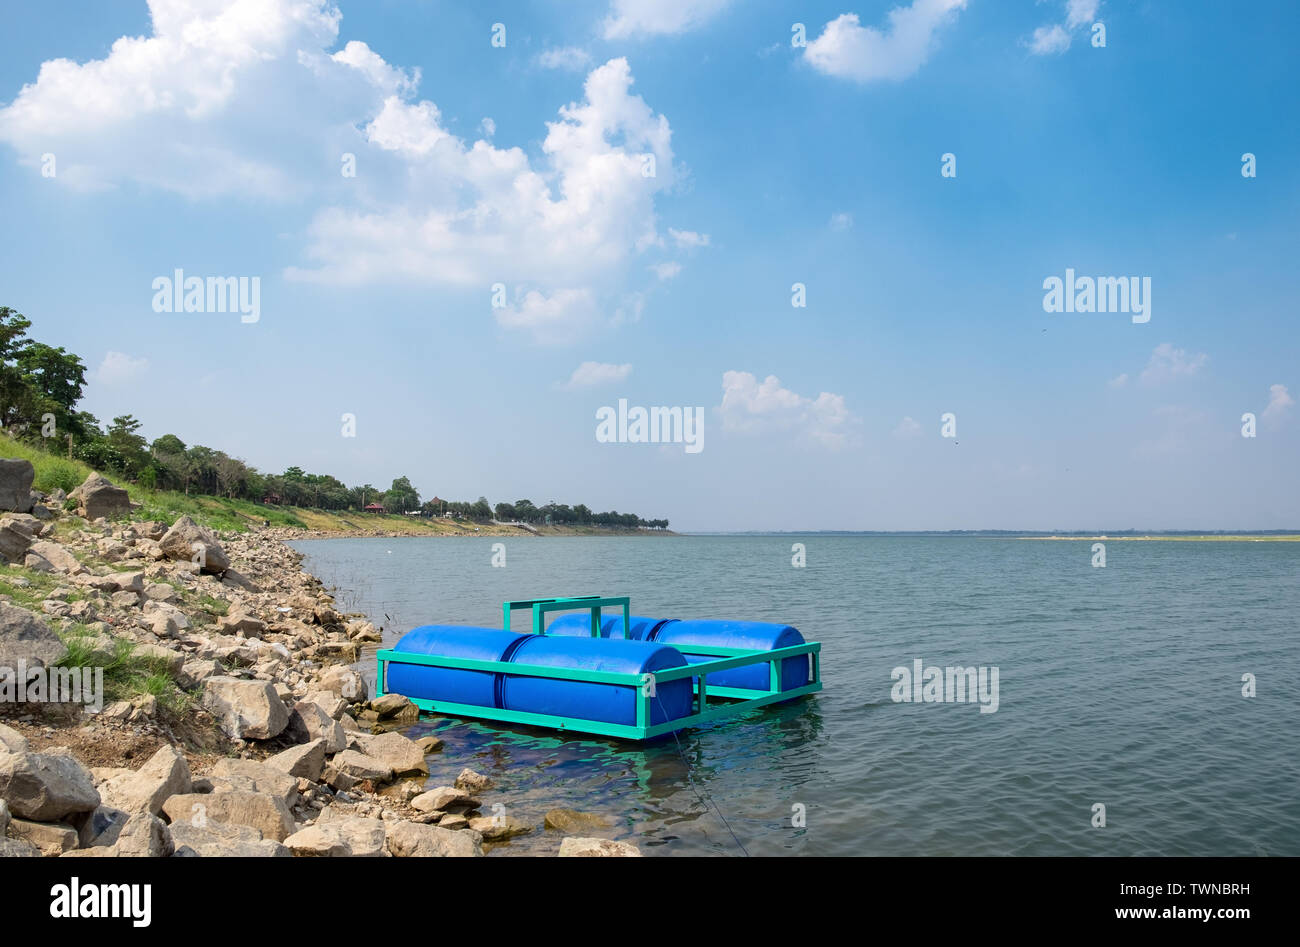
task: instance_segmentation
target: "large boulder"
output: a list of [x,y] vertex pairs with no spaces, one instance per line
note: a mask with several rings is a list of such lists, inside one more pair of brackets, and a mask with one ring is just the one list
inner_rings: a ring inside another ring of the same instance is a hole
[[319,782],[324,768],[326,756],[325,740],[317,739],[305,744],[293,747],[271,757],[265,762],[268,767],[281,770],[290,776],[304,778],[314,782]]
[[266,681],[248,681],[226,676],[210,677],[205,683],[202,701],[203,706],[217,718],[223,731],[232,738],[265,740],[279,735],[288,725],[289,716],[284,704],[271,683]]
[[73,814],[94,811],[101,801],[90,774],[70,755],[55,752],[47,753],[26,752],[0,754],[0,794],[14,816],[39,822],[53,822]]
[[35,474],[33,465],[29,461],[21,459],[0,459],[0,509],[29,514],[34,504],[31,489]]
[[292,806],[297,800],[297,778],[267,762],[236,758],[224,758],[215,763],[207,777],[215,791],[241,791],[271,794],[283,800],[287,806]]
[[197,555],[201,571],[220,575],[230,567],[229,558],[211,530],[198,525],[189,516],[180,516],[159,541],[159,547],[166,557],[175,560],[194,561]]
[[169,745],[163,745],[138,772],[110,778],[100,785],[100,794],[105,805],[130,813],[146,812],[157,816],[162,810],[163,803],[171,796],[191,792],[191,775],[186,758]]
[[323,741],[325,752],[329,755],[343,751],[347,746],[347,734],[342,725],[329,715],[316,701],[299,701],[290,713],[288,728],[290,735],[297,741],[302,742]]
[[295,831],[295,823],[291,812],[281,796],[264,793],[242,791],[174,795],[164,803],[163,811],[173,825],[183,821],[202,829],[213,823],[250,826],[259,830],[264,838],[282,842]]
[[101,475],[92,474],[87,480],[73,491],[71,496],[78,501],[78,512],[88,520],[92,521],[101,517],[110,519],[130,515],[130,501],[128,491],[117,486]]
[[378,735],[355,733],[350,735],[349,745],[369,757],[379,761],[392,770],[396,776],[413,775],[427,775],[429,771],[423,750],[413,741],[397,732],[388,732]]
[[349,702],[365,702],[368,696],[368,687],[363,677],[355,670],[347,666],[338,665],[327,668],[322,674],[318,686],[322,690],[339,696]]
[[47,667],[55,663],[66,654],[66,648],[58,636],[45,622],[29,611],[5,602],[0,602],[0,668],[16,669],[20,660],[25,661],[28,667],[36,665]]
[[479,835],[471,831],[456,831],[431,825],[414,823],[406,821],[388,822],[387,829],[387,842],[390,853],[395,857],[480,857],[484,855]]
[[479,800],[467,793],[453,787],[443,786],[434,788],[415,797],[410,804],[415,810],[423,812],[445,811],[453,807],[469,810],[478,808],[480,804]]
[[378,819],[350,817],[325,822],[321,822],[298,831],[284,840],[285,845],[297,856],[336,857],[381,857],[385,856],[386,827],[384,822]]
[[393,778],[393,769],[388,764],[355,750],[347,750],[336,755],[332,761],[332,766],[340,772],[357,780],[370,780],[374,782],[388,781]]
[[41,540],[31,543],[24,560],[24,566],[37,571],[59,573],[74,576],[86,571],[84,567],[67,549],[57,543]]
[[[6,563],[24,563],[30,545],[40,535],[39,520],[25,514],[11,514],[0,518],[0,555]],[[38,528],[33,529],[28,521],[35,523]]]

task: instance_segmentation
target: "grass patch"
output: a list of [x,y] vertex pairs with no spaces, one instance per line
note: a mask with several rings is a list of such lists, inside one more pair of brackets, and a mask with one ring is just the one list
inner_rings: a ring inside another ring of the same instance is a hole
[[179,716],[194,708],[194,698],[180,687],[171,674],[166,660],[135,654],[135,643],[125,639],[113,639],[112,656],[106,656],[96,645],[95,633],[83,625],[73,625],[60,634],[67,651],[57,666],[68,668],[103,669],[104,702],[128,701],[145,694],[155,697],[164,711],[173,716]]

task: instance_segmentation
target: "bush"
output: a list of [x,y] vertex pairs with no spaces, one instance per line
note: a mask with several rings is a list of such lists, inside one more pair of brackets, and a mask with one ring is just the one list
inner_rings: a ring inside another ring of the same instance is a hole
[[82,483],[85,479],[78,467],[69,461],[56,458],[42,458],[36,465],[36,474],[33,486],[37,490],[48,493],[58,489],[70,492]]

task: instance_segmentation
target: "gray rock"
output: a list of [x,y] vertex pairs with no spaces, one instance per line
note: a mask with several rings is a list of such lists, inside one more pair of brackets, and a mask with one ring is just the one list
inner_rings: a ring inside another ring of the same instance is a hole
[[349,702],[364,702],[368,696],[368,687],[364,679],[358,672],[347,666],[337,665],[326,669],[322,675],[318,685],[321,690],[335,694]]
[[402,716],[418,716],[418,708],[406,697],[396,694],[385,694],[370,701],[369,708],[377,713],[380,720]]
[[19,857],[42,857],[39,849],[25,841],[0,838],[0,858]]
[[32,483],[34,479],[34,468],[30,461],[22,459],[7,459],[0,459],[0,510],[8,510],[24,513],[30,513],[34,502],[31,491]]
[[474,832],[456,831],[436,826],[400,821],[387,823],[387,842],[390,853],[396,857],[483,857],[480,837]]
[[598,838],[569,837],[562,840],[558,857],[642,857],[639,849],[630,843]]
[[[0,753],[20,753],[27,752],[29,745],[27,739],[17,731],[3,724],[0,724]],[[0,835],[4,831],[0,826]]]
[[59,573],[73,576],[85,572],[84,566],[66,549],[57,543],[40,540],[31,544],[24,561],[26,567],[37,571]]
[[104,804],[132,814],[143,812],[155,815],[160,814],[164,801],[174,795],[191,792],[191,774],[186,758],[169,745],[164,745],[135,773],[110,778],[100,785],[99,790]]
[[296,740],[302,742],[323,740],[327,755],[343,751],[347,746],[347,734],[341,725],[318,703],[309,700],[298,702],[290,713],[288,728],[291,736]]
[[159,546],[165,556],[174,560],[193,561],[197,555],[201,571],[219,575],[225,572],[230,566],[229,558],[211,530],[198,525],[189,516],[180,516],[159,541]]
[[271,757],[265,762],[268,767],[281,770],[289,775],[307,779],[313,782],[319,782],[325,763],[326,757],[325,740],[317,739],[305,744],[293,747]]
[[493,783],[490,778],[467,767],[458,774],[454,786],[472,793],[480,793],[490,788]]
[[173,854],[174,848],[168,827],[162,820],[148,813],[138,813],[130,817],[122,828],[112,848],[115,857],[166,857]]
[[188,855],[204,857],[292,857],[292,851],[278,841],[263,839],[260,831],[252,827],[229,824],[210,823],[204,829],[185,822],[180,822],[169,827],[177,855]]
[[264,681],[247,681],[231,677],[211,677],[205,682],[202,703],[219,721],[224,732],[233,738],[246,739],[270,739],[282,733],[288,724],[288,712],[271,683]]
[[29,842],[41,850],[42,854],[49,856],[58,855],[78,847],[79,841],[78,833],[72,826],[62,823],[43,823],[20,819],[12,819],[8,830],[11,837]]
[[295,833],[284,840],[286,846],[298,856],[317,857],[383,857],[386,853],[386,826],[382,820],[350,817],[310,826]]
[[215,791],[241,791],[272,794],[278,797],[290,808],[297,802],[297,779],[281,769],[264,762],[234,758],[217,760],[208,776],[208,780]]
[[530,833],[533,827],[527,823],[508,815],[493,815],[468,819],[469,827],[473,830],[480,833],[485,841],[504,841],[513,837]]
[[110,519],[130,514],[130,501],[128,491],[117,486],[103,476],[93,474],[72,492],[71,496],[78,500],[78,512],[90,522],[102,517]]
[[44,753],[26,752],[0,754],[0,797],[7,801],[12,815],[40,822],[56,821],[75,813],[92,811],[100,805],[100,797],[94,787],[91,775],[72,756],[61,753]]
[[480,806],[480,801],[464,791],[451,787],[443,786],[428,791],[414,798],[411,802],[411,806],[418,811],[426,812],[439,811],[444,811],[454,806],[466,809],[474,809]]
[[264,838],[282,842],[295,831],[295,823],[291,812],[281,797],[267,793],[232,791],[206,794],[187,794],[173,796],[164,803],[164,811],[173,825],[185,820],[195,827],[203,828],[212,823],[231,823],[257,828]]
[[35,538],[35,534],[16,521],[14,516],[6,516],[0,519],[0,555],[6,562],[17,563],[23,563],[28,550]]
[[390,780],[393,776],[393,769],[387,764],[356,750],[345,750],[335,756],[331,762],[335,769],[358,780],[372,780],[378,782]]
[[66,649],[59,637],[45,622],[29,611],[6,602],[0,602],[0,667],[16,669],[22,660],[30,667],[38,665],[47,667],[57,662],[66,654]]
[[0,838],[3,838],[12,819],[7,803],[2,799],[0,799]]
[[396,776],[411,775],[425,775],[429,772],[424,753],[415,742],[395,731],[376,735],[356,733],[350,735],[349,746],[382,763],[393,771]]

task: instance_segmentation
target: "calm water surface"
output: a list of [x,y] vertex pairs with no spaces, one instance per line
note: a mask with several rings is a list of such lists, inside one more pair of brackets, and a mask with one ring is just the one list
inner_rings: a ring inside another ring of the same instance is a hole
[[[617,824],[610,836],[636,840],[647,854],[781,855],[1300,855],[1300,635],[1300,544],[1268,542],[1109,542],[1106,568],[1092,568],[1090,543],[966,537],[784,535],[662,538],[506,538],[507,567],[491,567],[493,538],[344,539],[298,542],[309,570],[335,588],[341,609],[364,611],[383,627],[386,648],[417,624],[440,623],[499,626],[502,600],[554,595],[630,595],[635,615],[786,622],[823,644],[824,693],[644,746],[447,719],[422,721],[406,733],[438,732],[449,751],[431,758],[431,785],[449,784],[464,764],[494,777],[490,800],[537,824],[547,809],[562,806],[603,813]],[[977,704],[895,703],[890,671],[918,659],[927,665],[997,666],[999,710],[981,714]],[[554,851],[559,839],[541,831],[496,850],[496,854]],[[807,546],[807,568],[790,566],[794,541]],[[1106,805],[1106,828],[1091,827],[1093,804]],[[1246,672],[1258,679],[1256,698],[1241,696]],[[794,805],[806,806],[806,827],[791,826]]]

